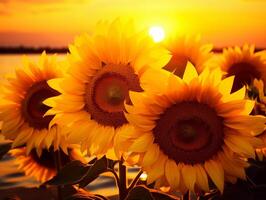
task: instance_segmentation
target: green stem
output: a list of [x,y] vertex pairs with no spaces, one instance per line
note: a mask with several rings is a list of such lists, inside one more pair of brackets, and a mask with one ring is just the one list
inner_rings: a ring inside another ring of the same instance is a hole
[[190,200],[190,192],[189,191],[187,192],[182,196],[182,200]]
[[119,200],[124,200],[126,198],[127,194],[127,181],[126,172],[126,168],[123,164],[123,160],[119,161],[119,176],[120,180],[119,193]]
[[116,182],[118,189],[120,186],[120,181],[119,177],[116,172],[112,169],[108,169],[106,170],[110,172],[114,175]]
[[[61,167],[61,157],[60,150],[58,150],[54,152],[54,156],[55,164],[57,172],[58,173],[60,171]],[[58,200],[63,200],[62,193],[62,188],[61,186],[57,186],[57,196]]]
[[131,183],[129,187],[128,188],[128,192],[136,185],[140,177],[143,172],[144,171],[140,170],[137,175]]

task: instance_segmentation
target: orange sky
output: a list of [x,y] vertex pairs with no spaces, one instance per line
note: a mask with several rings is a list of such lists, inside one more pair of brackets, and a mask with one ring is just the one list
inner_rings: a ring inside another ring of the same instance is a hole
[[5,45],[48,46],[64,46],[73,41],[74,36],[80,33],[93,31],[93,26],[99,19],[113,19],[119,16],[133,17],[140,27],[155,25],[161,25],[165,27],[166,31],[166,36],[175,31],[181,33],[200,33],[204,41],[213,43],[219,47],[229,45],[240,45],[244,43],[254,43],[258,46],[262,47],[266,47],[266,0],[206,0],[202,1],[198,0],[0,0],[0,46]]

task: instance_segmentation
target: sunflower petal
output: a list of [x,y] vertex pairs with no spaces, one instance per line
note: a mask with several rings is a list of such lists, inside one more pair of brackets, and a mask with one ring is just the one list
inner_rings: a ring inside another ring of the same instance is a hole
[[212,180],[217,187],[220,191],[222,193],[223,193],[224,187],[224,172],[222,167],[220,163],[216,161],[212,160],[208,160],[210,161],[205,161],[204,166],[205,169]]
[[209,191],[209,187],[207,174],[206,173],[203,167],[199,164],[194,166],[196,171],[196,178],[197,176],[196,181],[197,185],[204,191],[207,191],[205,192]]
[[167,180],[171,187],[171,188],[176,189],[178,188],[180,180],[180,176],[181,170],[180,165],[177,165],[176,162],[170,159],[169,158],[166,162],[165,169],[165,175]]
[[147,180],[147,184],[149,184],[160,178],[162,176],[163,176],[165,170],[166,156],[161,153],[160,154],[159,159],[148,169],[150,170],[147,170],[148,177]]
[[190,165],[184,165],[182,169],[182,174],[184,181],[184,182],[186,186],[190,191],[194,191],[194,187],[196,180],[196,171],[194,167]]
[[190,81],[199,76],[198,75],[198,74],[195,68],[192,63],[188,62],[186,66],[185,73],[184,71],[183,79],[186,83],[190,83]]
[[147,151],[148,148],[151,143],[152,145],[152,143],[154,139],[153,135],[149,133],[147,133],[143,135],[136,139],[133,143],[129,148],[129,151],[136,152],[143,152]]
[[159,156],[159,152],[160,150],[158,145],[156,144],[151,144],[144,156],[143,159],[142,166],[144,167],[152,165],[158,158]]

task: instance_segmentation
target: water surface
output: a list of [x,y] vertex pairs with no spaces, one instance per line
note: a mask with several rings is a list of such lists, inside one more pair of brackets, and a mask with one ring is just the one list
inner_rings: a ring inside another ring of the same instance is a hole
[[[23,65],[23,64],[22,60],[23,56],[27,56],[30,60],[34,62],[38,62],[38,60],[40,56],[39,54],[31,54],[27,55],[19,54],[0,54],[0,74],[1,78],[4,74],[14,72],[14,70],[18,67],[22,67]],[[59,61],[65,59],[65,54],[60,54],[58,55],[57,56]]]

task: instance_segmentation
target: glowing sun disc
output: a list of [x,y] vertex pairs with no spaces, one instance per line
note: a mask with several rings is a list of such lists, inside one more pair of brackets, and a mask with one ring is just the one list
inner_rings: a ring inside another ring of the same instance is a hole
[[162,41],[165,37],[165,33],[163,28],[160,26],[154,26],[150,27],[149,31],[149,35],[153,38],[154,42],[158,42]]

